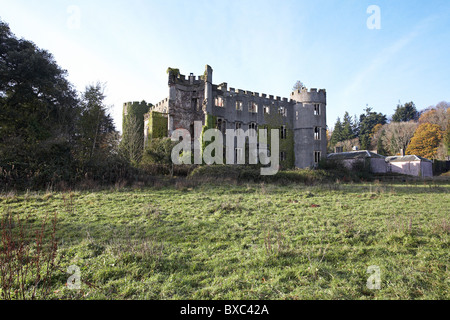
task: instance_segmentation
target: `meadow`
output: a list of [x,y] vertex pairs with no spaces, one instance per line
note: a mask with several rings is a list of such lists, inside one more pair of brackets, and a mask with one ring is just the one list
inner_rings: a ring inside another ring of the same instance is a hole
[[[370,183],[333,183],[314,185],[297,184],[239,183],[178,184],[170,186],[124,188],[120,187],[94,191],[40,192],[4,193],[0,195],[0,213],[3,220],[0,257],[4,265],[0,298],[7,299],[178,299],[220,300],[337,299],[449,299],[450,182],[375,182]],[[43,279],[48,268],[42,264],[36,272],[33,257],[46,252],[36,245],[34,238],[41,233],[41,243],[55,243],[54,258],[55,269],[48,273],[47,290]],[[17,250],[7,257],[8,238],[17,245],[21,235],[20,220],[23,224],[25,258],[16,260],[29,267],[26,274],[18,268],[8,270],[5,266],[15,264],[11,260]],[[368,287],[371,266],[379,268],[380,289]],[[68,266],[76,266],[80,280],[78,290],[66,282],[74,269],[67,273]],[[7,272],[14,272],[14,277],[7,285]],[[57,218],[53,230],[51,220]],[[42,274],[38,280],[33,272]]]

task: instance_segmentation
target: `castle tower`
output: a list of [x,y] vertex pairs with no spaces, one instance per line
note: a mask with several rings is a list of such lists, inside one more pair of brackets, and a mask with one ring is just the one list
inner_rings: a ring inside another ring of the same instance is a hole
[[316,166],[320,160],[326,158],[327,148],[326,123],[326,91],[322,89],[321,90],[313,89],[308,90],[305,88],[297,90],[291,94],[291,99],[295,101],[293,119],[294,138],[295,166],[301,168],[312,167]]

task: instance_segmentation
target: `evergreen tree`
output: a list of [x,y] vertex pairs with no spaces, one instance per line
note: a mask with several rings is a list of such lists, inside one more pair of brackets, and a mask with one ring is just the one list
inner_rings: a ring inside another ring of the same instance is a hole
[[104,93],[104,87],[99,82],[95,85],[91,85],[87,87],[82,95],[81,106],[82,109],[78,126],[79,132],[77,136],[77,144],[80,160],[85,161],[92,160],[94,156],[101,157],[107,156],[111,147],[108,142],[108,137],[116,132],[112,118],[108,112],[107,107],[104,103],[105,96]]
[[352,128],[354,136],[357,137],[359,137],[359,124],[360,126],[359,120],[357,116],[358,115],[354,115],[353,122],[353,128]]
[[383,130],[382,129],[381,134],[378,138],[377,143],[377,153],[381,155],[386,156],[388,155],[388,153],[385,149],[383,144],[383,140],[385,137],[385,131]]
[[397,105],[397,107],[395,113],[392,118],[393,123],[394,122],[408,122],[412,120],[417,121],[419,117],[419,114],[413,102],[409,102],[402,105]]
[[369,149],[370,147],[373,129],[377,124],[382,124],[382,125],[386,124],[387,120],[386,116],[380,113],[372,112],[372,108],[368,107],[365,110],[365,114],[360,115],[359,128],[359,137],[362,150],[363,149]]
[[353,122],[351,117],[350,117],[348,112],[345,112],[342,125],[341,141],[350,140],[355,138],[355,136],[353,130]]
[[338,117],[335,126],[334,124],[334,129],[332,134],[331,135],[331,143],[330,141],[331,146],[335,146],[338,142],[342,141],[342,125],[340,117],[339,119]]

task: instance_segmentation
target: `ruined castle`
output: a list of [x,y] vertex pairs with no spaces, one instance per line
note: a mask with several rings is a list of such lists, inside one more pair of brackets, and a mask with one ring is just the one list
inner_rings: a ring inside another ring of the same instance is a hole
[[[237,89],[229,87],[227,83],[213,84],[213,71],[210,66],[206,66],[205,74],[196,77],[192,73],[187,77],[179,73],[177,69],[169,69],[169,90],[168,97],[154,105],[149,105],[149,112],[144,115],[144,135],[145,143],[150,139],[170,136],[174,130],[182,128],[188,130],[194,137],[194,121],[202,121],[203,125],[219,129],[225,134],[225,129],[280,129],[280,163],[282,167],[288,167],[307,168],[316,166],[321,159],[326,157],[327,148],[326,127],[326,90],[308,89],[304,88],[292,92],[290,97],[286,98]],[[128,110],[134,103],[124,103],[124,117]]]

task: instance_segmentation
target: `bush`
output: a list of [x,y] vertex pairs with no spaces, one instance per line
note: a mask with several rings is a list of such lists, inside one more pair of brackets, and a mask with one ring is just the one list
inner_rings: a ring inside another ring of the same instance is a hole
[[349,171],[330,171],[319,169],[320,170],[307,169],[283,170],[272,176],[262,176],[260,172],[260,166],[241,165],[212,165],[210,166],[202,166],[197,168],[190,174],[189,178],[207,178],[219,180],[231,180],[243,182],[249,182],[247,181],[258,182],[287,183],[302,183],[310,185],[315,183],[332,182],[336,181],[336,179],[345,180],[344,177],[349,175],[348,180],[358,180],[358,178],[347,173]]
[[8,209],[6,213],[2,218],[0,222],[0,297],[5,300],[32,300],[37,298],[42,299],[46,298],[50,294],[51,281],[59,266],[56,261],[57,251],[56,227],[57,223],[57,214],[49,221],[46,216],[37,231],[30,221],[29,215],[22,219],[19,213],[15,219],[12,214]]
[[238,180],[240,173],[240,167],[236,165],[203,165],[205,166],[200,166],[191,172],[189,176],[191,178],[206,177],[211,178],[224,179],[226,178],[234,180]]
[[177,144],[169,138],[156,138],[149,141],[144,151],[143,160],[142,158],[141,164],[146,165],[157,164],[170,165],[172,164],[171,155],[173,147]]
[[103,159],[94,159],[83,164],[76,177],[75,182],[78,182],[84,179],[94,180],[102,185],[108,185],[123,181],[132,181],[137,180],[140,173],[139,169],[132,167],[126,159],[118,155],[112,155]]
[[440,175],[440,174],[448,172],[450,169],[450,161],[446,161],[434,160],[433,163],[433,175]]
[[321,169],[326,170],[347,171],[347,170],[343,164],[342,161],[337,160],[327,159],[326,158],[320,160],[318,168]]

